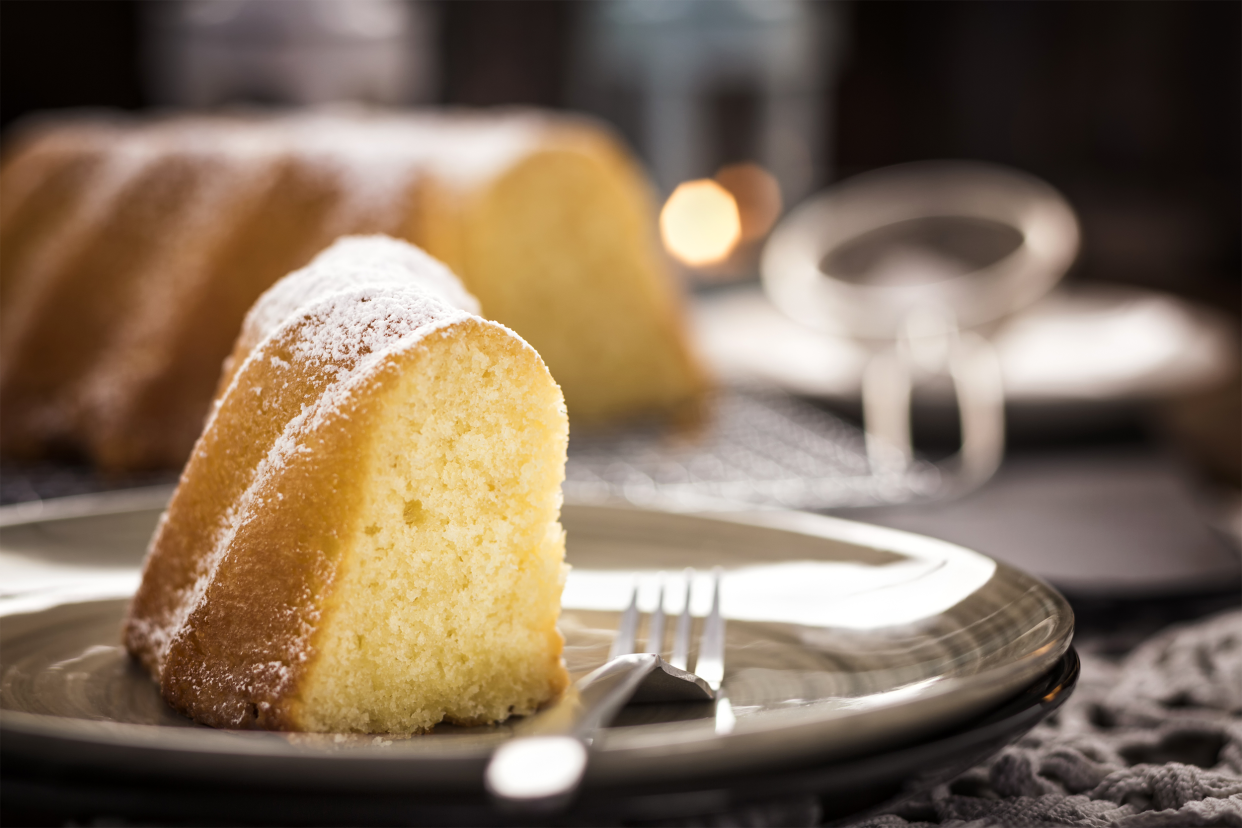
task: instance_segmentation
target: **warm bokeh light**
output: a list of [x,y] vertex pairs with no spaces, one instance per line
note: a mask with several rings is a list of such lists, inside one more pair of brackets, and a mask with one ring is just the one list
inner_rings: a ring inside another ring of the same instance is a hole
[[661,211],[660,220],[661,233],[665,246],[674,256],[687,265],[699,267],[716,263],[727,258],[741,238],[741,219],[735,199],[724,187],[712,180],[703,179],[681,183],[671,195]]
[[753,163],[741,163],[724,166],[715,176],[715,180],[733,196],[738,207],[741,224],[741,237],[744,242],[764,238],[781,214],[782,202],[780,187],[775,177],[761,166]]

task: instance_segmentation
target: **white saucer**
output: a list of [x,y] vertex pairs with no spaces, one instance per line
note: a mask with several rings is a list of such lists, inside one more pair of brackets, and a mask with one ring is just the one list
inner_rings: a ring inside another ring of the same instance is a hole
[[[990,337],[998,352],[1007,402],[1016,407],[1082,407],[1095,404],[1168,398],[1211,386],[1236,375],[1238,363],[1237,331],[1223,315],[1164,294],[1113,285],[1059,287],[1035,304],[1006,321]],[[772,305],[757,286],[698,296],[694,305],[695,330],[701,351],[720,379],[728,384],[770,384],[798,394],[834,400],[856,401],[869,351],[860,343],[819,333],[788,318]]]

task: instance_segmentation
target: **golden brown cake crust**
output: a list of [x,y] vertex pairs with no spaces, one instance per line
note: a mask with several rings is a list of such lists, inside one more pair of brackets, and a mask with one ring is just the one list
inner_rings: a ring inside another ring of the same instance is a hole
[[140,620],[189,610],[187,596],[169,607],[167,600],[194,588],[183,565],[191,560],[203,565],[201,547],[222,532],[222,507],[233,509],[260,458],[253,456],[279,436],[255,431],[267,423],[282,425],[304,405],[313,405],[318,383],[312,375],[284,379],[293,393],[243,393],[277,385],[271,363],[256,362],[241,376],[237,394],[227,397],[185,473],[184,481],[154,544],[141,589],[133,604],[126,642],[155,674],[169,703],[197,720],[214,726],[288,729],[292,727],[288,695],[310,655],[307,631],[315,627],[324,589],[331,588],[333,540],[342,527],[338,494],[352,485],[346,459],[359,432],[348,428],[347,412],[338,412],[305,442],[316,450],[291,457],[278,479],[261,486],[252,497],[273,501],[270,508],[254,510],[231,538],[196,607],[173,632],[164,658],[142,637]]
[[[126,644],[159,682],[168,703],[206,725],[240,728],[297,729],[291,710],[299,678],[313,655],[311,632],[316,628],[335,569],[334,551],[350,524],[348,492],[357,487],[354,459],[367,432],[366,401],[383,377],[398,369],[397,359],[386,366],[298,442],[311,450],[291,453],[271,477],[255,486],[255,470],[280,438],[288,421],[316,403],[326,384],[321,367],[291,358],[296,341],[306,335],[304,320],[265,345],[263,355],[287,355],[287,369],[262,359],[247,362],[199,443],[155,539],[126,626]],[[229,526],[230,511],[246,511],[241,525]],[[462,320],[455,324],[476,327],[485,323]],[[238,508],[244,497],[255,505]],[[222,532],[235,533],[222,543]]]

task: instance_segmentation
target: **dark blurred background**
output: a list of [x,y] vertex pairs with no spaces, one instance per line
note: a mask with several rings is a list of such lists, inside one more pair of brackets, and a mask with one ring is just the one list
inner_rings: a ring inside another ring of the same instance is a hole
[[[1084,249],[1071,279],[1105,280],[1162,288],[1238,314],[1242,304],[1242,4],[1230,2],[1005,2],[864,2],[812,5],[812,13],[832,18],[832,60],[823,61],[823,161],[813,172],[816,186],[871,168],[923,158],[966,157],[996,161],[1028,170],[1059,187],[1079,211],[1084,227]],[[0,6],[0,120],[5,128],[30,111],[64,107],[101,106],[140,109],[153,103],[143,77],[144,4],[106,0],[6,0]],[[524,104],[551,107],[582,106],[582,92],[574,93],[574,43],[591,5],[547,0],[480,0],[425,4],[437,63],[432,102],[467,105]],[[722,90],[713,102],[716,164],[747,160],[746,123],[756,109],[745,88]],[[632,117],[620,123],[623,131],[636,132]]]
[[[711,176],[725,164],[758,160],[778,177],[786,209],[825,185],[867,170],[919,159],[962,158],[997,162],[1032,172],[1063,192],[1082,220],[1082,250],[1066,281],[1119,283],[1166,291],[1242,319],[1242,2],[762,2],[491,0],[356,0],[348,5],[319,0],[318,8],[354,14],[351,63],[417,77],[398,89],[355,96],[387,104],[484,106],[517,105],[586,110],[614,123],[646,161],[663,198],[682,180]],[[110,0],[3,0],[0,4],[0,124],[6,137],[26,113],[66,107],[148,108],[246,103],[315,103],[341,93],[300,83],[316,69],[331,77],[312,3],[165,3]],[[1171,429],[1199,466],[1235,485],[1242,476],[1242,383],[1234,382],[1161,410],[1157,432]],[[1152,421],[1148,409],[1135,409],[1099,428],[1076,427],[1083,440],[1146,440]],[[228,34],[250,52],[202,57],[218,19],[248,5],[250,26]],[[1011,418],[1009,446],[1067,436],[1049,429],[1042,414],[1034,432]],[[225,87],[176,89],[175,68],[198,60],[189,75],[225,78]],[[286,87],[250,88],[246,74],[279,74],[287,58]],[[956,431],[936,428],[915,438],[956,446]],[[395,70],[377,55],[418,54]],[[754,276],[757,244],[739,273]],[[385,34],[385,20],[405,32],[400,42]],[[691,129],[679,116],[692,108],[699,123]]]

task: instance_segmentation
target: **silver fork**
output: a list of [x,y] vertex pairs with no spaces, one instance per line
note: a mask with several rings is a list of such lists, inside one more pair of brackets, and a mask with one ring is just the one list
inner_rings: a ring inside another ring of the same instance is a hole
[[713,571],[713,599],[711,613],[705,618],[695,673],[687,672],[691,624],[690,601],[692,570],[687,570],[686,601],[675,630],[671,662],[660,657],[664,637],[663,582],[657,608],[651,618],[645,653],[634,653],[639,620],[637,585],[622,618],[607,663],[578,681],[551,707],[519,725],[517,737],[502,745],[492,756],[485,775],[487,790],[502,804],[528,811],[550,812],[566,805],[576,790],[587,767],[588,749],[598,731],[609,723],[627,702],[707,701],[717,698],[723,676],[724,620],[720,610],[720,569]]

